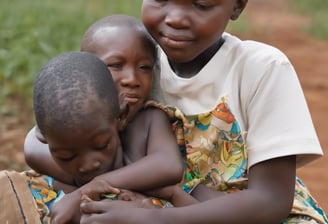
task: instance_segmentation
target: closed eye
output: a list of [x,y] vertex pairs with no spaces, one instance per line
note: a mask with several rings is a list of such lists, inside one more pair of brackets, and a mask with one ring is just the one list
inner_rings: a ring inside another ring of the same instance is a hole
[[210,9],[214,6],[212,5],[206,1],[196,1],[195,3],[194,1],[194,6],[199,9],[205,11]]
[[68,156],[64,155],[66,156],[62,155],[55,155],[57,154],[53,155],[56,159],[64,162],[72,161],[76,156],[77,155],[68,155],[70,156],[66,155]]
[[101,151],[107,149],[110,143],[109,141],[104,144],[100,146],[98,146],[97,145],[96,150]]

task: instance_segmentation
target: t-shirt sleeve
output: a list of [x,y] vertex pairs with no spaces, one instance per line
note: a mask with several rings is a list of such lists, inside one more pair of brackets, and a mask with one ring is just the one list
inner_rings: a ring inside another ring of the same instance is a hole
[[247,109],[248,125],[247,142],[249,161],[249,167],[259,162],[270,159],[280,157],[291,155],[297,155],[297,167],[301,166],[309,162],[323,154],[310,114],[301,86],[295,71],[288,59],[276,60],[269,63],[261,73],[257,74],[255,81],[249,91],[251,95]]

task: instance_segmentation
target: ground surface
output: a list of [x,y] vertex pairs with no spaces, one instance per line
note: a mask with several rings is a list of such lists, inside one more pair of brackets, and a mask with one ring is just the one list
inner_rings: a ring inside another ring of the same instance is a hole
[[298,170],[298,174],[310,189],[312,193],[326,211],[328,211],[328,135],[328,68],[327,64],[328,60],[328,39],[319,41],[309,37],[306,33],[302,32],[300,28],[310,22],[309,18],[291,13],[283,1],[279,0],[272,1],[260,0],[250,0],[248,7],[247,16],[256,28],[247,38],[254,39],[268,43],[277,47],[283,51],[289,57],[295,68],[299,76],[309,107],[315,127],[321,143],[321,145],[326,154],[318,160]]
[[[292,13],[286,6],[283,0],[268,1],[266,0],[250,0],[246,13],[247,18],[250,20],[253,28],[251,34],[242,34],[241,38],[246,38],[253,39],[267,43],[277,47],[287,54],[294,65],[304,90],[304,91],[322,147],[328,153],[328,121],[327,117],[328,113],[328,68],[327,64],[328,60],[328,40],[318,40],[311,38],[298,28],[309,22],[309,18]],[[24,136],[31,126],[31,121],[24,116],[16,117],[0,117],[0,169],[11,169],[22,170],[26,168],[22,151]],[[315,197],[326,211],[328,211],[328,155],[298,170],[298,174],[308,186]]]

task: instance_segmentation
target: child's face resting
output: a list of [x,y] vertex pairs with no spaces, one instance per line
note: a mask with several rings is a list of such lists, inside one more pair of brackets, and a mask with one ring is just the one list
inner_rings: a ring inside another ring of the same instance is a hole
[[141,109],[143,104],[148,97],[151,89],[155,60],[149,41],[145,38],[141,32],[137,31],[133,28],[117,27],[106,27],[98,30],[93,36],[93,45],[94,52],[108,67],[114,80],[117,90],[121,109],[126,106],[128,106],[128,120],[131,120],[137,111]]
[[106,172],[122,167],[122,161],[123,161],[121,145],[118,133],[118,121],[114,119],[104,118],[108,116],[102,116],[101,109],[100,107],[92,109],[88,116],[93,119],[84,119],[74,127],[68,128],[62,128],[55,130],[51,128],[45,132],[45,138],[50,150],[52,157],[59,166],[73,177],[78,187],[88,182],[95,177]]
[[161,47],[172,62],[183,63],[190,62],[211,46],[216,43],[224,31],[230,19],[237,19],[248,0],[167,0],[163,1],[155,0],[143,0],[142,7],[142,19],[145,26],[149,32]]

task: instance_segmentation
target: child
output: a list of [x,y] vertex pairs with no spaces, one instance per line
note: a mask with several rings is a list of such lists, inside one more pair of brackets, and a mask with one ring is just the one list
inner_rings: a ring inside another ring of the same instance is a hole
[[[83,214],[81,223],[153,223],[155,218],[155,223],[207,223],[327,223],[328,219],[299,179],[295,178],[296,168],[310,162],[323,154],[295,71],[285,55],[273,47],[253,41],[242,41],[224,31],[230,19],[235,21],[247,5],[247,0],[171,0],[165,1],[143,0],[142,9],[142,20],[148,31],[160,46],[160,76],[159,81],[161,92],[157,97],[163,103],[177,106],[185,114],[184,133],[186,148],[186,160],[189,166],[183,184],[184,189],[199,200],[199,202],[189,206],[161,210],[131,208],[115,209],[123,202],[83,202],[81,206]],[[224,192],[224,195],[216,196],[212,190]],[[201,190],[202,198],[197,198]]]
[[[74,162],[76,157],[75,151],[77,147],[68,147],[69,141],[63,141],[61,145],[56,142],[55,152],[50,144],[49,139],[40,126],[30,131],[25,141],[25,151],[26,159],[30,167],[41,173],[54,177],[55,183],[60,185],[55,188],[66,188],[66,184],[71,185],[67,192],[73,191],[71,186],[81,188],[71,193],[66,195],[53,206],[52,211],[53,222],[66,222],[73,219],[77,222],[79,217],[72,217],[73,213],[79,215],[79,206],[81,193],[87,194],[108,192],[119,193],[118,188],[122,188],[145,192],[150,189],[178,182],[182,174],[182,162],[172,130],[167,116],[160,110],[153,108],[142,109],[143,104],[147,98],[151,87],[152,76],[156,53],[153,43],[141,23],[131,17],[120,15],[103,18],[91,26],[86,33],[82,42],[82,51],[92,52],[104,61],[111,72],[118,91],[121,110],[117,128],[127,127],[120,134],[121,139],[124,150],[124,164],[129,166],[113,171],[118,167],[111,167],[89,175],[93,169],[98,169],[98,161],[92,162],[92,157],[84,158],[84,162]],[[77,174],[72,172],[65,164],[69,164],[76,168],[81,163]],[[112,143],[102,137],[98,139],[103,141],[105,148],[105,143],[111,145]],[[77,178],[79,173],[89,174],[83,179]],[[105,120],[104,114],[99,112],[99,119]],[[80,131],[75,138],[79,138],[84,132]],[[68,108],[72,111],[80,107],[76,106]],[[85,127],[90,119],[85,118]],[[47,142],[50,146],[43,144],[39,141]],[[67,63],[67,70],[72,67]],[[63,71],[70,73],[62,68],[57,68]],[[111,172],[102,175],[106,170]],[[73,207],[78,211],[72,212]],[[87,63],[84,67],[90,67]],[[79,71],[83,71],[82,66]],[[96,108],[96,99],[94,103]]]

